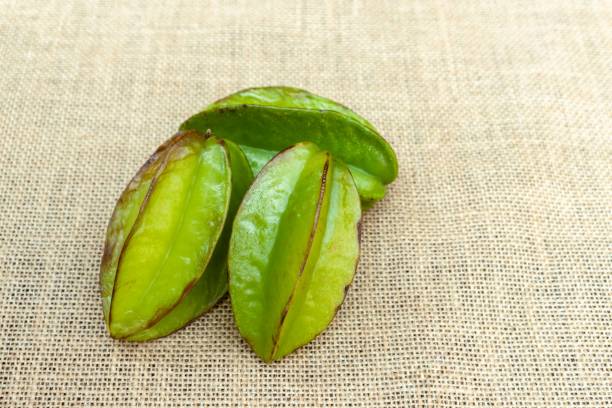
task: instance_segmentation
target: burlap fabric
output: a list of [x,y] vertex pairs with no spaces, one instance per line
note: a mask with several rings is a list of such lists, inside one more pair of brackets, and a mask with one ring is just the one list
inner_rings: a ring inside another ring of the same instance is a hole
[[[23,1],[0,1],[0,404],[7,406],[411,406],[603,406],[612,403],[612,1],[509,1],[319,2],[313,1],[203,2]],[[290,84],[342,101],[374,122],[397,151],[401,170],[386,199],[364,216],[360,267],[346,301],[330,328],[313,343],[277,364],[262,364],[239,337],[227,301],[183,331],[159,341],[136,345],[110,340],[103,326],[97,280],[106,224],[121,189],[157,145],[172,134],[182,120],[215,99],[247,86]]]

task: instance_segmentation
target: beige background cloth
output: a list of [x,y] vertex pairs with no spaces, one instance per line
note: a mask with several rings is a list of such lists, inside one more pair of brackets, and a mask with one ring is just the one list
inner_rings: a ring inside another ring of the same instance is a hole
[[[0,404],[4,406],[182,406],[194,404],[213,406],[602,406],[612,404],[612,2],[587,0],[353,1],[11,1],[1,0],[0,15]],[[346,301],[330,328],[314,342],[277,364],[262,364],[237,335],[227,300],[180,333],[148,344],[131,344],[110,340],[103,325],[97,280],[106,224],[121,189],[157,145],[174,133],[181,121],[212,101],[246,86],[289,84],[341,101],[373,121],[397,151],[401,170],[386,198],[364,217],[361,263]]]

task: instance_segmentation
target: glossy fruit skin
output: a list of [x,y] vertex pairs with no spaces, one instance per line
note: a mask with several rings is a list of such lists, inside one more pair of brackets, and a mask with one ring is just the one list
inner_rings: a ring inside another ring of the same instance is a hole
[[347,164],[352,173],[360,195],[364,201],[377,201],[385,196],[385,185],[393,181],[397,175],[397,161],[394,151],[369,122],[342,105],[304,90],[287,87],[263,87],[245,89],[211,104],[203,111],[191,117],[180,126],[182,130],[193,129],[203,131],[210,129],[217,135],[238,143],[245,153],[256,175],[262,166],[278,152],[294,144],[305,141],[313,142]]
[[314,144],[306,142],[281,152],[262,170],[247,193],[234,221],[228,259],[230,282],[230,294],[235,320],[241,334],[260,358],[267,362],[279,359],[309,342],[328,326],[344,299],[346,289],[352,280],[357,266],[359,251],[358,227],[361,214],[360,200],[350,172],[342,162],[333,159],[329,153],[318,149]]
[[212,307],[227,290],[226,257],[231,221],[240,201],[252,179],[249,165],[241,151],[234,144],[195,132],[183,132],[163,144],[139,171],[120,197],[110,221],[101,269],[100,279],[105,319],[112,337],[135,341],[144,341],[167,335],[179,329]]

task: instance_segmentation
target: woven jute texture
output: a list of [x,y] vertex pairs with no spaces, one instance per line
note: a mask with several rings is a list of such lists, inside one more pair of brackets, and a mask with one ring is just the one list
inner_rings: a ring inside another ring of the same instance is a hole
[[[606,406],[612,401],[612,2],[583,0],[355,1],[52,1],[0,0],[0,406],[441,406]],[[301,87],[347,104],[375,124],[397,151],[400,170],[385,199],[364,215],[360,266],[345,303],[329,328],[311,344],[276,364],[262,364],[236,332],[227,297],[210,313],[175,335],[143,345],[111,340],[104,327],[97,281],[106,225],[120,191],[157,145],[175,132],[180,122],[212,101],[245,87],[280,84]]]

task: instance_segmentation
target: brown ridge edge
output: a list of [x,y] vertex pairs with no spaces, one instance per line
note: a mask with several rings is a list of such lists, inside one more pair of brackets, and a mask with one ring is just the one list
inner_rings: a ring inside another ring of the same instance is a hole
[[[160,175],[167,165],[170,154],[179,142],[191,135],[198,136],[203,136],[205,139],[211,136],[210,130],[203,134],[199,131],[191,130],[178,133],[163,143],[156,151],[152,157],[158,154],[163,154],[160,164],[151,182],[151,184],[139,209],[138,214],[130,231],[123,244],[117,265],[109,309],[109,315],[108,319],[109,333],[112,320],[112,302],[114,298],[116,290],[116,284],[120,269],[121,261],[128,245],[132,238],[136,226],[141,222],[143,211],[148,202]],[[179,299],[175,304],[167,308],[164,313],[157,312],[152,320],[147,323],[144,327],[126,335],[118,337],[110,333],[112,338],[120,339],[124,339],[142,330],[145,330],[153,326],[179,304],[193,287],[197,281],[197,278],[189,283]],[[151,158],[142,166],[145,167]]]
[[[359,264],[361,253],[360,248],[361,240],[362,222],[363,213],[360,209],[360,216],[356,224],[358,247],[358,253],[354,268],[355,272],[354,272],[350,282],[344,287],[344,296],[336,307],[330,319],[324,329],[317,333],[310,339],[299,345],[292,351],[292,353],[304,347],[312,342],[324,333],[328,328],[331,323],[335,318],[345,301],[348,291],[350,287],[354,281],[357,269]],[[352,176],[351,179],[352,182]]]
[[270,362],[274,357],[275,353],[277,352],[280,341],[280,334],[290,307],[294,300],[299,282],[307,263],[311,253],[312,247],[319,223],[320,217],[320,212],[323,205],[323,201],[327,188],[327,177],[330,161],[330,154],[327,152],[327,158],[323,167],[321,178],[319,194],[312,227],[302,263],[290,295],[281,313],[280,319],[277,331],[272,335],[273,347],[270,357],[269,356]]
[[[203,263],[203,270],[199,277],[190,281],[185,287],[178,300],[172,305],[166,308],[161,308],[154,316],[144,327],[126,336],[120,337],[124,339],[141,331],[151,328],[166,316],[184,300],[199,280],[203,278],[209,263],[223,230],[222,226],[215,240],[215,245],[210,252],[208,258]],[[217,139],[216,143],[223,147],[226,152],[226,159],[230,173],[230,185],[231,183],[231,169],[229,166],[229,155],[227,152],[223,139]],[[229,202],[231,198],[231,192],[226,201],[225,210],[226,218],[228,213]],[[204,135],[206,139],[213,136],[210,130],[208,130]],[[196,316],[187,323],[187,324],[206,312],[204,310],[200,315]],[[196,131],[196,135],[200,135],[202,134]],[[175,331],[181,328],[174,330]]]
[[[238,218],[238,216],[250,196],[253,189],[256,184],[269,170],[269,166],[273,165],[273,162],[285,154],[291,149],[299,145],[308,144],[313,142],[304,141],[287,147],[288,148],[283,149],[276,154],[266,163],[255,177],[243,198],[235,214],[234,224]],[[237,330],[241,338],[254,350],[253,341],[242,333],[237,323],[234,308],[233,300],[231,294],[231,285],[228,285],[228,291],[230,299],[230,306],[232,310],[232,315],[234,316],[234,320],[236,324]],[[231,277],[232,273],[229,261],[229,250],[231,249],[231,245],[229,245],[228,250],[228,269],[227,267],[228,275],[228,282],[231,282]],[[231,244],[231,238],[229,243]],[[232,225],[233,230],[234,225]]]

